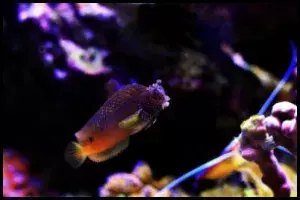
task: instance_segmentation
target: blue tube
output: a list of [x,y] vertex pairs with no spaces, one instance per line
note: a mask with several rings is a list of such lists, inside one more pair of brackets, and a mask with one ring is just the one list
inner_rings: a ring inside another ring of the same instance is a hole
[[[218,157],[186,173],[177,179],[168,184],[168,185],[158,192],[155,196],[158,197],[164,192],[173,188],[179,185],[179,184],[187,179],[192,176],[203,173],[211,166],[233,155],[229,152]],[[265,102],[261,108],[258,113],[260,115],[264,113],[268,108],[271,104],[274,99],[285,83],[286,83],[293,72],[295,65],[296,67],[297,61],[297,49],[294,43],[291,41],[290,43],[292,51],[292,57],[291,62],[287,70],[287,71],[281,80]],[[225,150],[230,148],[232,146],[233,142],[231,142],[225,149]],[[286,151],[287,151],[285,148],[281,147],[279,149]]]
[[231,152],[230,153],[224,154],[206,163],[205,163],[183,175],[177,179],[173,181],[164,188],[158,192],[155,196],[156,197],[158,197],[166,191],[171,189],[174,187],[175,187],[183,181],[192,176],[200,172],[202,172],[206,169],[214,165],[219,162],[224,160],[230,157],[235,153]]
[[[290,44],[292,51],[292,57],[291,62],[285,74],[281,80],[273,91],[265,102],[261,108],[258,112],[258,115],[261,115],[265,113],[266,111],[270,106],[272,102],[280,91],[284,85],[286,83],[293,72],[295,67],[296,67],[297,61],[297,49],[294,43],[291,40]],[[227,145],[221,154],[228,152],[232,147],[235,143],[235,140],[234,140],[228,145]],[[287,153],[291,154],[288,150],[283,147],[278,147],[278,149],[282,150]]]
[[258,115],[261,115],[265,113],[268,108],[269,107],[276,96],[280,91],[284,85],[288,80],[292,74],[297,63],[297,49],[293,42],[291,40],[290,44],[292,49],[292,58],[291,62],[287,71],[281,80],[273,91],[265,102],[263,106],[261,108],[258,113]]

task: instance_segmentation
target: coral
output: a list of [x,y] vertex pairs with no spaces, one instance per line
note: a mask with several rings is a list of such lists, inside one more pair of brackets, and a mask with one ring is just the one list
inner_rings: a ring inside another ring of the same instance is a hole
[[244,190],[244,197],[257,197],[257,196],[254,190],[252,189],[248,189],[248,188]]
[[218,187],[201,192],[199,196],[202,197],[243,197],[244,195],[244,191],[243,189],[239,187],[226,184],[225,183],[222,187]]
[[4,149],[3,154],[3,196],[6,197],[18,197],[37,196],[38,194],[38,188],[31,182],[31,178],[29,174],[28,162],[24,159],[23,160],[22,156],[15,151],[8,149]]
[[[156,194],[157,190],[157,189],[150,185],[146,185],[141,189],[142,190],[138,192],[140,193],[134,194],[132,195],[134,196],[137,197],[135,196],[148,197],[152,197]],[[131,194],[130,196],[132,196]]]
[[175,178],[170,176],[165,176],[163,177],[159,180],[154,180],[152,183],[154,186],[155,187],[159,189],[161,189],[167,185],[169,183],[174,180],[175,180]]
[[147,183],[151,182],[153,177],[152,176],[152,172],[149,165],[147,163],[140,161],[138,161],[132,172],[132,174],[133,174],[139,178],[143,183]]
[[[125,74],[125,65],[130,66],[128,70],[142,82],[144,76],[153,79],[152,75],[164,70],[164,65],[174,69],[175,73],[169,73],[176,78],[171,77],[170,86],[191,91],[208,87],[207,72],[211,64],[206,55],[198,53],[200,46],[194,44],[182,49],[182,57],[176,67],[172,57],[178,57],[180,50],[176,50],[178,45],[168,45],[160,43],[172,43],[176,40],[181,41],[176,32],[189,32],[193,35],[194,31],[186,31],[180,24],[174,17],[168,17],[177,22],[174,31],[164,32],[162,37],[157,37],[155,27],[147,25],[150,31],[138,27],[135,32],[148,32],[152,34],[138,34],[134,33],[131,40],[124,37],[116,41],[116,35],[123,35],[124,29],[120,26],[111,24],[107,28],[105,24],[109,21],[119,20],[120,10],[116,12],[103,5],[94,3],[78,3],[74,5],[67,3],[52,4],[44,3],[34,3],[30,5],[21,3],[19,7],[19,21],[24,21],[29,18],[42,28],[43,35],[34,31],[29,32],[30,38],[34,38],[36,44],[27,41],[18,46],[40,46],[41,40],[51,40],[66,41],[57,44],[53,41],[53,55],[44,49],[43,61],[52,68],[57,78],[62,79],[73,76],[74,80],[81,80],[81,77],[67,69],[69,68],[88,75],[114,75],[118,73]],[[250,161],[249,166],[239,170],[244,176],[245,182],[255,183],[255,189],[250,188],[244,189],[226,184],[214,190],[202,192],[204,196],[295,196],[296,172],[288,166],[278,162],[272,150],[277,146],[284,146],[297,157],[297,107],[289,102],[282,102],[274,106],[270,117],[258,116],[249,119],[242,125],[243,133],[241,137],[241,156]],[[151,197],[174,179],[170,176],[166,176],[159,180],[154,180],[151,169],[147,163],[139,162],[131,173],[120,173],[114,174],[107,179],[107,183],[99,189],[99,196],[132,197]],[[5,150],[3,157],[3,196],[38,196],[38,189],[32,184],[27,163],[22,160],[19,155]],[[231,30],[234,7],[240,7],[228,5],[199,4],[184,5],[199,17],[202,24],[206,23],[215,30],[218,26],[219,34],[227,34],[226,30]],[[24,89],[37,81],[39,86],[47,86],[48,82],[38,82],[44,79],[36,76],[40,76],[36,71],[38,64],[24,64],[24,66],[33,66],[34,74],[24,70],[24,80],[18,82],[22,83],[21,93],[42,95],[44,92],[25,92]],[[32,113],[40,113],[41,122],[38,129],[45,126],[43,118],[51,113],[44,115],[42,110],[47,111],[47,106],[51,104],[49,111],[59,110],[50,101],[45,103],[46,107],[32,106],[26,106]],[[252,66],[256,75],[261,78],[262,83],[275,87],[278,82],[256,66]],[[190,196],[183,191],[176,189],[165,192],[162,196]],[[66,99],[76,99],[76,93],[88,100],[87,95],[66,89]],[[77,104],[65,106],[61,104],[66,100],[59,101],[60,97],[56,96],[52,98],[58,101],[59,107],[66,108],[73,111]],[[240,55],[236,54],[233,59],[235,63],[245,69],[245,64]],[[288,83],[283,87],[282,92],[290,92],[292,85]],[[242,111],[237,104],[242,104],[241,100],[232,103],[238,112]],[[195,31],[196,36],[199,30],[205,34],[206,30],[199,23],[200,27]],[[29,54],[25,53],[23,57],[28,57],[28,60],[38,60]],[[159,38],[175,38],[170,42],[164,42]],[[86,82],[91,81],[78,82],[82,91]],[[217,173],[224,173],[226,165],[219,169]],[[42,96],[29,95],[35,99],[42,100]],[[29,100],[19,101],[13,100],[22,98],[11,98],[11,100],[18,102],[29,102]],[[192,26],[193,22],[192,17],[191,20],[183,20]],[[10,107],[17,109],[23,107],[18,104]],[[153,62],[143,61],[134,63],[135,60],[153,60]],[[53,89],[53,94],[63,94],[64,89],[56,93]],[[83,101],[80,107],[88,110]],[[131,30],[135,28],[131,23],[127,28]],[[39,112],[31,111],[34,107],[38,107]],[[92,23],[91,18],[97,18],[96,23]],[[112,50],[109,54],[101,48]],[[78,92],[77,84],[71,86]],[[18,91],[14,89],[10,93],[15,95]],[[75,124],[73,118],[69,118],[70,123]],[[208,38],[217,39],[210,33]],[[98,81],[94,82],[95,78],[90,83],[97,85]],[[54,84],[49,84],[51,88],[57,88]],[[5,23],[6,29],[10,29],[9,24]],[[226,66],[217,68],[223,68],[230,73]],[[52,99],[51,95],[46,95],[47,99]],[[31,52],[31,50],[24,47],[25,51]],[[149,21],[158,21],[151,17],[143,17],[154,19]],[[233,35],[242,35],[243,31]],[[297,76],[297,67],[293,75]],[[159,10],[155,10],[154,15],[157,15]],[[126,65],[124,61],[131,60]],[[51,117],[46,117],[47,123]],[[210,69],[214,74],[218,72]],[[20,77],[20,70],[13,70],[18,72]],[[61,60],[67,61],[66,65]],[[135,26],[141,26],[136,22]],[[243,42],[236,46],[242,46]],[[212,58],[216,58],[213,52]],[[112,68],[108,67],[112,62]],[[136,70],[140,73],[132,73]],[[67,115],[61,117],[67,119]],[[65,196],[77,196],[71,194]],[[5,78],[7,79],[16,80],[13,78]],[[212,43],[208,45],[211,49]],[[57,66],[64,68],[60,70]],[[143,20],[139,19],[143,25]],[[233,96],[238,96],[238,92]],[[178,16],[182,15],[177,12]],[[107,55],[111,56],[106,59]]]
[[281,102],[276,104],[275,104],[272,109],[272,113],[264,122],[268,132],[274,136],[275,142],[279,145],[283,146],[293,153],[293,154],[297,156],[297,106],[289,102]]
[[[150,167],[146,162],[142,161],[138,161],[131,173],[126,173],[122,172],[120,173],[116,173],[112,175],[107,178],[107,182],[101,187],[99,187],[99,196],[102,197],[127,197],[125,196],[132,197],[154,197],[158,191],[164,187],[174,179],[170,176],[166,176],[159,180],[154,180],[152,175],[152,171]],[[167,191],[162,194],[161,197],[186,197],[191,196],[183,191],[177,188],[171,191]]]
[[76,43],[69,40],[60,40],[59,42],[60,46],[65,52],[67,56],[67,62],[69,67],[75,70],[83,72],[84,74],[91,75],[107,74],[111,72],[111,69],[105,66],[104,66],[103,62],[104,58],[109,54],[106,51],[100,50],[93,47],[89,47],[88,49],[85,49],[76,44]]
[[281,163],[280,165],[283,170],[292,184],[291,192],[290,197],[296,197],[297,195],[297,172],[289,166],[287,164]]
[[117,196],[117,194],[113,192],[108,190],[106,186],[106,185],[103,186],[98,188],[98,195],[101,197],[113,197]]
[[134,175],[126,173],[117,173],[108,177],[105,187],[108,191],[111,191],[115,193],[124,193],[126,194],[135,192],[139,191],[142,187],[142,182]]
[[[250,167],[252,168],[248,168],[241,170],[242,179],[244,183],[246,183],[248,187],[246,193],[247,195],[249,191],[248,190],[254,191],[257,196],[264,197],[273,197],[273,193],[272,190],[261,181],[262,173],[259,168],[259,166],[254,163],[250,162],[248,163],[254,164]],[[255,187],[256,188],[252,189],[249,187],[251,185],[247,183],[253,183]]]
[[[256,195],[260,197],[273,197],[274,195],[272,190],[266,185],[261,181],[263,175],[259,167],[256,163],[250,162],[249,161],[250,166],[248,165],[239,169],[240,173],[241,171],[243,181],[247,184],[248,183],[253,183],[255,187],[255,188],[251,190],[255,191]],[[297,174],[295,170],[287,164],[283,163],[280,163],[280,166],[284,172],[287,176],[288,181],[291,182],[291,192],[290,196],[292,197],[297,195],[296,184]]]
[[284,146],[292,152],[296,154],[297,146],[296,137],[297,139],[297,128],[295,123],[297,114],[297,106],[294,105],[288,102],[281,102],[273,105],[271,116],[267,117],[262,115],[258,116],[252,116],[241,124],[242,133],[240,139],[241,144],[240,149],[242,155],[244,159],[255,162],[259,167],[263,174],[262,178],[262,182],[269,186],[272,190],[275,197],[289,197],[291,193],[291,184],[283,170],[280,166],[278,161],[274,154],[274,148],[279,145]]
[[296,171],[286,164],[282,163],[280,165],[281,167],[285,172],[291,182],[295,185],[296,185],[297,181],[297,176]]

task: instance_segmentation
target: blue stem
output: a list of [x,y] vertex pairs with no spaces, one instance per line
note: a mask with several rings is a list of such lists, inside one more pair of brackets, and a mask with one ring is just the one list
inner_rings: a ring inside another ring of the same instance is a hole
[[[175,187],[179,185],[179,184],[187,179],[192,176],[203,173],[210,167],[219,162],[233,155],[229,152],[218,157],[186,173],[177,179],[173,181],[161,190],[155,195],[156,197],[160,196],[163,192],[170,190]],[[264,113],[268,108],[271,104],[274,99],[283,86],[288,80],[292,73],[293,73],[294,67],[296,67],[297,61],[297,49],[294,43],[291,41],[290,43],[292,51],[292,57],[291,62],[287,70],[287,71],[281,80],[265,102],[261,108],[258,113],[260,115]],[[225,149],[225,150],[230,148],[231,147],[233,142],[231,142]],[[279,149],[286,151],[287,151],[285,148],[281,147]]]

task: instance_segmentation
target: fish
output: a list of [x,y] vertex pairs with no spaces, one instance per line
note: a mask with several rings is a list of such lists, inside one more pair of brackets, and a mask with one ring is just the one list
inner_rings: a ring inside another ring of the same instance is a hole
[[[241,172],[244,170],[242,169],[247,169],[251,168],[251,170],[256,170],[256,167],[253,162],[250,162],[244,159],[239,151],[240,150],[240,146],[239,137],[237,137],[232,141],[236,141],[233,144],[226,149],[226,152],[223,152],[222,156],[220,156],[208,162],[207,166],[196,175],[196,180],[197,182],[203,179],[215,180],[227,178],[229,176],[234,172]],[[229,156],[224,156],[227,155]]]
[[107,92],[107,97],[109,98],[117,91],[124,87],[125,85],[120,83],[120,82],[113,78],[112,78],[105,84],[105,88]]
[[[207,167],[196,175],[196,181],[194,184],[196,187],[198,182],[203,179],[214,180],[221,180],[226,178],[230,176],[233,172],[237,172],[241,173],[244,182],[251,183],[255,185],[257,189],[258,196],[267,196],[269,197],[274,196],[272,190],[261,181],[263,175],[259,167],[256,163],[248,161],[243,159],[236,146],[232,147],[230,151],[224,155],[222,159],[219,159],[223,156],[221,156],[207,163]],[[292,184],[293,188],[291,196],[294,196],[296,193],[295,187],[296,183],[296,178],[297,176],[294,170],[286,164],[280,162],[280,165],[285,173],[288,175],[288,178]],[[231,155],[226,157],[225,155]]]
[[223,152],[222,152],[221,156],[218,157],[204,164],[205,167],[200,171],[198,173],[197,172],[195,185],[197,185],[197,182],[203,179],[207,179],[214,180],[225,178],[228,176],[239,167],[243,165],[247,162],[245,159],[243,159],[239,152],[240,145],[239,141],[239,137],[237,137],[232,141],[236,141]]
[[102,162],[116,156],[128,147],[129,143],[129,137],[143,130],[150,128],[155,122],[160,112],[169,106],[170,97],[166,95],[165,91],[161,84],[161,80],[158,80],[148,87],[136,83],[126,85],[109,97],[108,99],[100,108],[75,135],[77,142],[70,142],[66,147],[64,155],[65,159],[72,167],[77,168],[88,158],[95,162]]
[[235,171],[236,171],[242,166],[249,162],[242,158],[242,157],[239,152],[232,152],[230,156],[227,156],[221,159],[217,158],[209,162],[212,163],[206,167],[203,171],[199,172],[196,176],[196,180],[197,182],[203,179],[216,180],[223,179],[227,177]]

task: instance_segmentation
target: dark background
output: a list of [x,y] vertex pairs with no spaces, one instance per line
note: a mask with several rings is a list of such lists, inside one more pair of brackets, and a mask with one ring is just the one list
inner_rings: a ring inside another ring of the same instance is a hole
[[[132,137],[130,147],[115,158],[103,163],[98,164],[88,161],[75,171],[64,161],[63,154],[66,144],[74,139],[73,134],[96,112],[106,99],[107,92],[103,86],[109,77],[92,77],[86,76],[74,71],[70,78],[64,81],[58,81],[53,78],[51,69],[45,68],[37,53],[37,45],[42,41],[52,37],[40,33],[33,24],[18,24],[16,18],[16,4],[5,5],[4,16],[7,25],[3,34],[4,53],[3,76],[3,124],[2,139],[4,146],[13,148],[25,155],[31,162],[32,173],[42,178],[48,188],[62,193],[83,190],[96,194],[96,188],[104,183],[106,176],[117,171],[130,171],[137,160],[144,160],[149,163],[157,177],[168,175],[178,176],[217,156],[233,137],[238,134],[241,120],[238,113],[231,110],[228,105],[233,96],[234,87],[242,87],[242,98],[239,103],[248,109],[249,114],[256,113],[271,91],[256,88],[262,88],[258,81],[251,75],[236,68],[219,50],[220,41],[226,41],[234,46],[249,62],[262,66],[280,78],[285,71],[290,59],[289,39],[296,41],[297,4],[293,3],[243,4],[228,4],[232,17],[229,28],[220,31],[221,24],[217,24],[215,29],[209,26],[210,19],[201,20],[178,5],[149,7],[141,6],[137,20],[130,25],[139,27],[140,32],[156,35],[169,50],[179,54],[182,46],[189,46],[183,33],[190,32],[204,44],[202,51],[216,63],[220,71],[231,83],[222,89],[221,96],[208,89],[194,92],[180,91],[164,85],[167,93],[171,98],[171,106],[160,115],[155,126]],[[151,84],[154,80],[154,71],[162,65],[178,62],[176,56],[164,60],[165,55],[142,58],[134,53],[124,55],[122,52],[137,52],[141,50],[130,45],[120,45],[118,35],[109,30],[105,37],[114,53],[106,61],[121,69],[115,74],[125,82],[131,76],[143,84]],[[217,127],[216,120],[222,116],[234,118],[238,123],[228,128]]]

